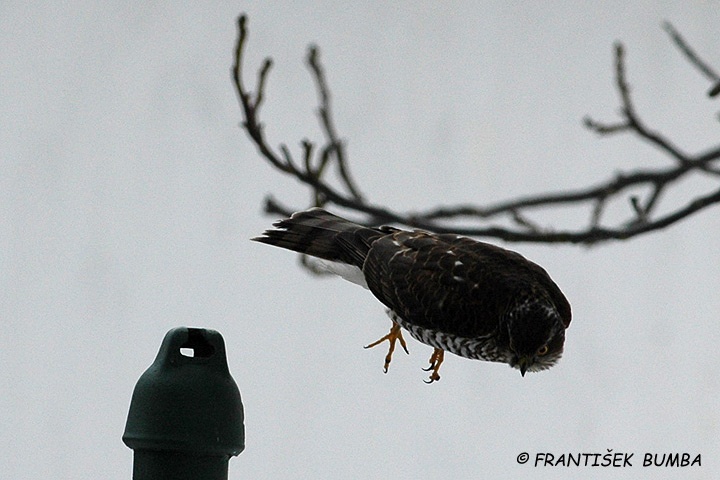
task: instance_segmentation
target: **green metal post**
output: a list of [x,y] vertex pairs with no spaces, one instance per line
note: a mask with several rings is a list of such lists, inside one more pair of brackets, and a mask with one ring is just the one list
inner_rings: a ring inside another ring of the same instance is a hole
[[132,397],[123,440],[134,452],[133,480],[227,480],[229,459],[244,450],[244,414],[239,390],[229,372],[223,338],[218,332],[206,329],[179,327],[167,332],[154,362],[138,380]]

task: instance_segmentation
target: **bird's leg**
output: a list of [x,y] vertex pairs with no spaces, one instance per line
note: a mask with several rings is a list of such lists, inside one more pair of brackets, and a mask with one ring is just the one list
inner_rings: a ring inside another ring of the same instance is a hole
[[407,354],[409,354],[405,341],[402,335],[401,328],[397,323],[393,322],[392,326],[388,334],[376,341],[364,347],[365,349],[374,347],[387,340],[389,343],[389,350],[385,358],[384,368],[384,372],[387,373],[395,347],[395,342],[399,340],[400,344]]
[[439,348],[435,348],[430,358],[429,363],[430,363],[429,367],[422,370],[427,371],[432,371],[429,380],[425,383],[432,383],[440,379],[439,373],[439,369],[444,359],[444,350]]

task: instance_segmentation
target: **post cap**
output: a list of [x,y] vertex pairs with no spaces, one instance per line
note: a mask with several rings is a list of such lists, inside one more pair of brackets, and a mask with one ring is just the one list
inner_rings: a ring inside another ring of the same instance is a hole
[[213,456],[236,456],[244,449],[244,413],[239,390],[228,369],[224,340],[217,331],[199,328],[179,327],[171,330],[166,334],[155,361],[142,375],[135,386],[123,438],[126,445],[134,450],[149,450]]

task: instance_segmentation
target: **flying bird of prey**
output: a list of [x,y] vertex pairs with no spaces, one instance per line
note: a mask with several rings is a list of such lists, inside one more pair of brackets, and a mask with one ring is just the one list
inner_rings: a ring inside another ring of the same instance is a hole
[[446,351],[466,358],[506,363],[524,373],[543,370],[554,366],[562,355],[566,329],[571,322],[571,308],[566,298],[544,269],[515,252],[455,234],[437,234],[421,230],[408,231],[386,226],[371,228],[354,223],[318,208],[293,214],[253,240],[315,257],[324,268],[368,289],[387,307],[392,326],[389,333],[366,348],[388,341],[390,347],[383,366],[387,372],[397,340],[407,353],[402,328],[419,341],[434,348],[427,371],[431,371],[430,383],[440,378],[439,371]]

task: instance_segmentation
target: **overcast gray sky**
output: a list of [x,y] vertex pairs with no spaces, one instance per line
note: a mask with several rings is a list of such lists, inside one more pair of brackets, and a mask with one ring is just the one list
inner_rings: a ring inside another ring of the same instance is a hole
[[[718,209],[710,209],[661,233],[589,249],[567,246],[509,245],[545,267],[569,297],[574,311],[563,360],[552,370],[524,377],[506,366],[447,356],[439,383],[423,384],[430,347],[410,341],[410,356],[396,355],[388,375],[382,373],[384,349],[362,350],[390,328],[382,307],[367,291],[339,279],[314,279],[298,267],[294,254],[247,241],[272,223],[261,211],[262,198],[271,191],[288,205],[306,206],[308,195],[295,181],[280,176],[261,160],[238,125],[241,119],[229,74],[239,12],[249,13],[248,84],[266,54],[274,58],[263,115],[270,140],[296,149],[301,138],[318,138],[313,84],[303,65],[307,44],[318,43],[334,96],[337,127],[347,141],[353,170],[369,199],[403,210],[466,202],[483,203],[529,193],[590,185],[622,169],[668,165],[671,160],[633,137],[600,138],[581,127],[584,115],[613,120],[619,109],[612,72],[612,42],[625,42],[629,77],[641,117],[691,153],[717,144],[719,103],[704,96],[710,85],[673,49],[660,23],[670,20],[709,62],[720,69],[719,1],[663,2],[302,2],[165,2],[128,6],[123,2],[3,2],[0,6],[0,265],[0,317],[5,328],[0,343],[0,469],[4,478],[131,478],[132,452],[120,441],[134,384],[153,360],[166,331],[181,324],[214,328],[226,338],[230,368],[242,392],[246,412],[247,450],[230,463],[230,478],[718,478],[720,470],[718,240]],[[632,468],[536,468],[516,463],[517,454],[608,453],[634,453]],[[644,453],[702,453],[702,467],[653,469],[641,467]],[[688,183],[676,197],[684,202],[704,185]]]

